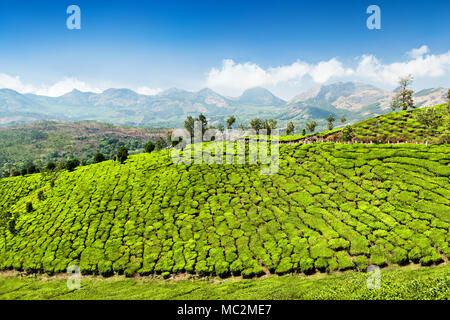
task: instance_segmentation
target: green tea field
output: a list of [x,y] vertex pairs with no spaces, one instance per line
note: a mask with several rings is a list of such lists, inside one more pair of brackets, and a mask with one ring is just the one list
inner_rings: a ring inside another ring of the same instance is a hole
[[368,266],[404,265],[414,263],[424,266],[447,264],[450,254],[450,145],[398,144],[344,144],[328,143],[280,145],[279,173],[272,175],[261,175],[259,165],[173,164],[167,150],[130,156],[124,164],[112,161],[81,167],[72,172],[62,171],[50,174],[37,174],[0,180],[0,208],[9,223],[2,227],[0,237],[0,268],[51,274],[65,272],[69,265],[78,265],[83,273],[107,276],[123,274],[127,276],[156,274],[164,278],[186,273],[202,277],[207,276],[252,278],[268,274],[311,273],[351,270],[365,271]]
[[[312,141],[324,141],[345,142],[350,141],[364,143],[398,143],[418,143],[441,144],[450,142],[450,118],[449,107],[445,105],[438,105],[417,109],[413,109],[396,112],[392,112],[374,117],[354,124],[349,125],[352,131],[347,137],[343,136],[344,127],[339,128],[332,130],[304,136],[299,135],[293,136],[284,136],[280,137],[280,141],[288,142],[293,141],[298,142],[307,140]],[[433,109],[435,112],[435,117],[431,123],[423,123],[420,119],[420,114],[428,109]]]

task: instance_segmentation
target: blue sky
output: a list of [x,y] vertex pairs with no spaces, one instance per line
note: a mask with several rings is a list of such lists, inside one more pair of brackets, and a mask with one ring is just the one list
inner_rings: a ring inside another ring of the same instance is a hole
[[[223,94],[236,95],[251,86],[264,86],[285,99],[316,85],[345,80],[365,81],[388,89],[395,87],[395,80],[403,72],[413,73],[417,88],[436,86],[450,86],[450,26],[449,22],[450,1],[349,1],[121,1],[19,1],[2,1],[0,5],[0,87],[10,87],[19,91],[56,95],[74,88],[97,91],[110,87],[126,87],[146,93],[152,93],[172,87],[195,90],[208,86]],[[68,30],[66,26],[66,7],[76,3],[81,9],[81,30]],[[369,30],[366,26],[366,8],[374,3],[381,8],[381,30]]]

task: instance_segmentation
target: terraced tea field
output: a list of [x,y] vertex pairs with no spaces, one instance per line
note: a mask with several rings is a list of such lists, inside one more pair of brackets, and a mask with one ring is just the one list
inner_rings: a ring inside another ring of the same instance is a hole
[[180,273],[221,276],[240,275],[247,278],[268,274],[330,272],[340,270],[365,270],[369,264],[380,265],[419,263],[424,266],[446,262],[450,257],[450,145],[388,144],[367,145],[359,144],[317,143],[280,146],[280,169],[276,175],[261,175],[258,165],[174,165],[167,151],[131,156],[125,164],[109,161],[79,168],[72,172],[63,171],[50,175],[37,174],[0,180],[0,207],[4,214],[10,213],[14,228],[1,228],[0,268],[51,273],[65,272],[68,265],[79,265],[84,274],[100,274],[106,276],[114,274],[139,275],[159,274],[165,277]]
[[[412,142],[435,144],[450,143],[450,116],[448,109],[445,105],[434,106],[389,113],[375,117],[350,125],[353,130],[353,135],[351,140],[354,142],[367,143],[374,142],[389,143],[414,143]],[[284,136],[280,137],[280,141],[285,142],[311,140],[320,141],[324,140],[328,141],[343,142],[342,133],[343,127],[329,131],[322,132],[315,134],[311,134],[304,136],[299,135],[293,136]],[[418,114],[427,108],[434,108],[441,119],[437,126],[426,126],[418,120]]]

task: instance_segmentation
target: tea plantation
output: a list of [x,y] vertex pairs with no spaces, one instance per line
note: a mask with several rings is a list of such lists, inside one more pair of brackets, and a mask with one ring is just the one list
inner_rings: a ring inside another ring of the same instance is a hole
[[348,269],[365,270],[369,264],[380,265],[418,263],[425,266],[447,262],[450,257],[450,145],[390,144],[361,144],[316,143],[314,144],[280,145],[280,168],[276,175],[261,175],[258,165],[174,164],[166,151],[131,156],[124,164],[108,161],[79,168],[72,172],[62,171],[52,174],[37,174],[0,180],[0,213],[10,217],[8,226],[0,229],[0,270],[12,269],[52,274],[66,271],[68,265],[79,265],[83,273],[107,276],[114,274],[139,275],[159,274],[166,278],[173,274],[186,273],[202,276],[215,275],[222,277],[241,275],[246,278],[269,274],[329,272]]
[[[434,143],[450,143],[450,114],[448,114],[448,107],[443,105],[429,107],[390,113],[369,119],[358,123],[353,126],[356,141],[366,142],[371,141],[394,142],[398,141],[403,142],[413,142],[411,141]],[[434,125],[426,125],[420,122],[418,114],[429,108],[433,108],[440,116],[440,121]]]
[[[450,142],[450,108],[446,105],[437,105],[428,107],[401,111],[397,112],[392,112],[374,117],[348,126],[353,130],[350,138],[343,139],[343,127],[328,131],[313,134],[309,134],[305,136],[300,135],[290,136],[281,136],[279,140],[284,142],[310,140],[314,137],[317,139],[325,139],[329,141],[341,142],[349,140],[362,143],[378,142],[385,143],[395,143],[399,142],[406,143],[416,142],[420,143],[439,144]],[[428,109],[434,109],[437,121],[427,124],[420,121],[420,114]]]

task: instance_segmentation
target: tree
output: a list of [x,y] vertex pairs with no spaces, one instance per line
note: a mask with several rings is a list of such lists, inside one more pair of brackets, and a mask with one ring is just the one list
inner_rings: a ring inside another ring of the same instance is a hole
[[203,114],[201,114],[197,117],[199,118],[194,119],[192,116],[188,116],[184,124],[185,129],[188,131],[191,137],[191,143],[193,142],[194,136],[195,125],[195,121],[199,121],[201,122],[202,132],[202,138],[205,133],[207,129],[207,124],[208,122],[206,118]]
[[172,140],[172,134],[173,132],[169,130],[169,131],[166,132],[166,140],[168,145],[170,145],[170,144]]
[[272,133],[272,130],[276,129],[277,121],[273,119],[269,119],[262,122],[262,128],[266,130],[266,134],[269,135]]
[[165,142],[163,138],[162,137],[158,137],[156,140],[156,151],[162,150],[164,147]]
[[70,172],[74,170],[74,169],[80,165],[80,161],[77,159],[70,159],[72,160],[68,160],[65,165],[65,169],[66,169]]
[[197,120],[201,122],[202,128],[202,138],[207,129],[207,124],[208,122],[205,116],[201,113],[198,118]]
[[27,202],[26,205],[26,211],[27,213],[31,213],[34,209],[32,203],[33,202]]
[[227,129],[231,129],[233,124],[235,123],[236,119],[233,115],[229,117],[226,122],[227,122]]
[[53,162],[48,162],[46,166],[46,169],[50,171],[51,171],[55,170],[56,166],[57,165]]
[[345,123],[347,120],[345,116],[341,116],[340,119],[341,123]]
[[429,108],[423,109],[419,112],[416,114],[417,121],[429,128],[436,128],[440,126],[442,124],[443,120],[442,115],[435,109],[437,108],[430,107]]
[[190,135],[191,139],[191,143],[192,143],[194,136],[194,128],[195,120],[192,116],[188,116],[186,120],[185,121],[184,126],[186,130],[187,130]]
[[223,124],[219,124],[218,126],[218,130],[223,133],[225,129],[224,125]]
[[341,135],[343,141],[348,141],[352,140],[354,136],[353,134],[353,130],[351,126],[347,126],[342,130]]
[[102,162],[106,160],[106,158],[103,153],[102,153],[99,152],[94,155],[93,160],[94,163],[98,163]]
[[412,97],[414,91],[407,89],[407,88],[411,83],[412,85],[413,77],[410,75],[407,76],[399,79],[399,89],[398,91],[393,98],[392,102],[391,103],[391,109],[394,110],[401,108],[402,110],[406,110],[409,108],[414,108],[414,103]]
[[128,150],[125,146],[121,146],[118,150],[117,155],[117,160],[122,164],[127,160],[128,156]]
[[291,121],[287,124],[286,131],[286,135],[290,135],[294,132],[295,128],[295,126],[293,122]]
[[246,129],[246,126],[242,123],[238,125],[238,128],[243,131],[247,130]]
[[328,123],[328,130],[332,130],[334,126],[334,124],[333,124],[335,120],[334,116],[333,115],[329,115],[326,119]]
[[263,123],[259,118],[255,118],[250,121],[250,127],[254,130],[255,130],[257,134],[259,134],[259,130],[262,129],[263,125]]
[[304,136],[306,135],[306,129],[304,128],[302,128],[301,135]]
[[310,131],[311,133],[314,132],[317,124],[315,121],[311,121],[307,123],[306,126],[309,132]]
[[150,152],[154,151],[155,147],[155,145],[152,141],[148,141],[150,142],[147,142],[144,148],[145,152],[148,153],[152,153]]
[[28,166],[27,170],[27,174],[33,174],[38,172],[38,170],[36,166],[37,165],[31,164],[32,165]]

